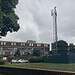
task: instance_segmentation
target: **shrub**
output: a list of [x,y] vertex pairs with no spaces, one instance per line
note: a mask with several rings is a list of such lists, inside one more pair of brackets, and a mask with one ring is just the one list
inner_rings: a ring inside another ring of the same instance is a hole
[[2,60],[0,60],[0,65],[4,65],[6,63]]
[[43,61],[42,57],[33,57],[29,59],[29,62],[34,63],[38,63],[43,62]]

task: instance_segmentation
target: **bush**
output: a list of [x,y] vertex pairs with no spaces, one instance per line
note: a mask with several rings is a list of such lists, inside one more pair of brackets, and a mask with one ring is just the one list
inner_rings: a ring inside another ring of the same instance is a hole
[[0,65],[4,65],[6,63],[2,60],[0,60]]
[[52,55],[54,56],[49,56],[47,60],[48,60],[49,63],[68,63],[69,62],[68,57],[67,55]]
[[38,63],[43,62],[43,61],[42,57],[33,57],[29,59],[29,62],[32,63]]

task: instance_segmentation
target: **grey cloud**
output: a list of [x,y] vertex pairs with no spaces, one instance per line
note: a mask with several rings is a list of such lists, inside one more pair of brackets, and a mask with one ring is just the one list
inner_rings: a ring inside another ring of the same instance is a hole
[[19,4],[18,4],[16,12],[20,19],[19,18],[19,23],[21,28],[20,29],[17,33],[8,34],[10,33],[8,33],[7,37],[2,39],[3,40],[9,40],[7,39],[12,40],[10,39],[14,40],[13,39],[20,41],[25,41],[29,39],[36,40],[40,42],[40,41],[44,42],[48,42],[48,43],[52,42],[53,31],[51,30],[53,30],[52,27],[53,27],[52,22],[53,22],[52,20],[51,13],[51,9],[55,6],[57,7],[58,17],[58,35],[59,39],[61,39],[65,40],[69,42],[75,42],[75,41],[73,41],[75,37],[75,33],[74,35],[75,31],[75,7],[74,9],[75,5],[75,0],[19,0]]

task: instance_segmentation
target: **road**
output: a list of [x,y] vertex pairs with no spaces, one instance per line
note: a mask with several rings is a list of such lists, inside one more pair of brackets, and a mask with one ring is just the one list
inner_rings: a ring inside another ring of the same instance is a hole
[[2,67],[0,67],[0,73],[2,73],[6,75],[75,75],[75,72],[70,72],[62,71],[50,70],[52,71],[42,70],[32,69],[28,69],[16,68]]

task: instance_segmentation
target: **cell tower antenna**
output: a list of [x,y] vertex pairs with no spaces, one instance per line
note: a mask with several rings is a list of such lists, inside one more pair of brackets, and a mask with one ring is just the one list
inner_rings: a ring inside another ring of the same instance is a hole
[[57,43],[58,39],[57,32],[57,14],[56,5],[53,10],[52,8],[51,15],[53,18],[53,42],[56,42],[56,51],[57,49]]

